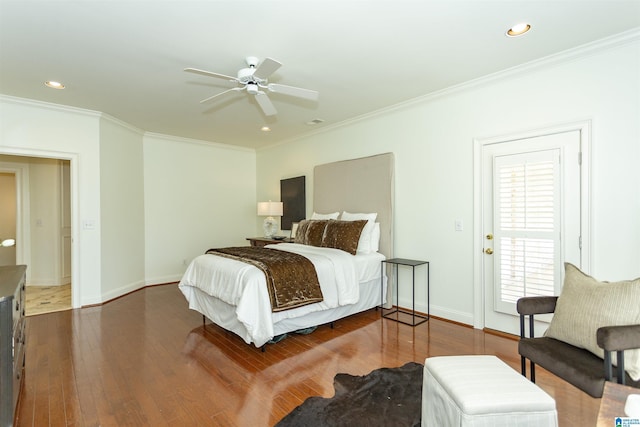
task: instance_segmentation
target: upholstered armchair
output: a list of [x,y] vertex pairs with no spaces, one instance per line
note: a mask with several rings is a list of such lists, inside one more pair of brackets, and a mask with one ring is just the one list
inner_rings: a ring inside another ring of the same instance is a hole
[[[582,272],[576,267],[567,263],[565,267],[565,279],[560,296],[521,297],[517,302],[517,310],[520,316],[520,338],[518,349],[521,359],[522,374],[526,376],[526,359],[530,360],[530,379],[535,383],[535,364],[540,366],[596,398],[602,397],[605,380],[640,388],[640,279],[616,282],[600,282]],[[534,315],[555,313],[544,336],[534,337]],[[612,365],[618,366],[614,375]],[[528,337],[525,332],[528,319]]]
[[[517,303],[517,310],[520,315],[520,338],[518,349],[521,359],[521,369],[522,375],[526,376],[526,358],[530,363],[530,380],[535,383],[535,368],[536,364],[568,382],[592,396],[598,398],[602,396],[605,381],[616,381],[620,383],[640,388],[640,381],[633,381],[624,370],[624,363],[618,363],[615,377],[613,376],[612,361],[612,353],[617,354],[617,360],[624,360],[623,351],[640,348],[640,325],[612,326],[605,326],[594,331],[598,345],[604,352],[604,359],[597,356],[589,351],[550,337],[534,337],[533,326],[534,315],[554,313],[558,296],[547,297],[527,297],[519,299]],[[525,333],[527,315],[528,317],[528,338]]]

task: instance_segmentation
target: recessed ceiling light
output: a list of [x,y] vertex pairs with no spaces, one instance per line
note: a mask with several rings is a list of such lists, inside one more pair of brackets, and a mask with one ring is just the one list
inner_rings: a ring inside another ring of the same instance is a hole
[[509,29],[505,34],[509,37],[515,37],[520,36],[526,33],[531,29],[531,25],[527,23],[518,23]]
[[261,129],[261,131],[266,132],[270,132],[271,130],[271,128],[267,126],[263,126]]
[[64,89],[65,87],[62,83],[55,81],[46,81],[45,84],[48,87],[56,89]]

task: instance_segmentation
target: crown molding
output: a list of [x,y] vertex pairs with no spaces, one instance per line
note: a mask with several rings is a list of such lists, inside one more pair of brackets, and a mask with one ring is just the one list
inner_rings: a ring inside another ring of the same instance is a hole
[[103,119],[119,126],[127,129],[141,136],[144,136],[145,131],[129,123],[114,117],[110,115],[105,113],[101,113],[100,116]]
[[60,112],[63,112],[93,117],[101,117],[105,114],[98,111],[85,109],[36,100],[0,94],[0,102],[9,103],[28,106]]
[[86,116],[105,120],[129,130],[144,137],[147,136],[160,139],[207,146],[214,146],[219,148],[247,152],[255,152],[255,149],[219,143],[193,139],[151,132],[148,132],[124,121],[102,112],[74,107],[30,99],[0,94],[0,102],[22,105],[54,111]]
[[255,153],[256,149],[247,147],[226,144],[195,139],[152,132],[144,132],[144,136],[147,137],[173,142],[187,143],[191,144],[204,146],[209,147],[214,147],[222,149],[245,152]]
[[521,76],[527,73],[532,73],[541,69],[577,60],[622,46],[640,41],[640,27],[633,29],[535,60],[528,62],[475,79],[455,85],[399,103],[311,131],[298,136],[269,145],[263,149],[295,142],[319,134],[331,131],[357,123],[420,104],[427,103],[443,97],[469,90],[498,81]]

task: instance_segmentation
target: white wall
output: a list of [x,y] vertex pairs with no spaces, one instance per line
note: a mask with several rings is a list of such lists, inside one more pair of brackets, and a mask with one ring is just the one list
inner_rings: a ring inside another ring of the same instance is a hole
[[179,280],[190,261],[210,248],[215,247],[247,245],[245,238],[256,234],[256,170],[255,151],[251,150],[147,133],[144,138],[145,269],[146,283],[161,283]]
[[[67,159],[71,161],[73,239],[74,243],[73,286],[73,306],[87,305],[101,302],[100,251],[100,197],[99,122],[97,113],[0,95],[0,154],[16,154],[28,156]],[[96,222],[96,229],[81,229],[80,224],[84,219]]]
[[[131,286],[137,286],[142,277],[147,284],[179,280],[187,262],[210,247],[246,244],[244,238],[259,233],[261,221],[256,215],[256,201],[279,198],[279,179],[307,175],[307,210],[312,212],[313,165],[391,151],[396,159],[395,255],[431,261],[431,313],[471,324],[473,317],[473,187],[473,139],[537,129],[561,123],[588,120],[592,122],[591,274],[606,281],[640,276],[640,176],[635,171],[640,160],[640,40],[601,50],[590,50],[581,57],[524,68],[521,75],[512,72],[432,96],[291,142],[257,152],[248,150],[152,134],[142,136],[143,201],[139,202],[140,178],[136,165],[140,158],[140,137],[128,126],[100,118],[101,114],[0,95],[0,153],[67,159],[71,161],[74,256],[74,306],[99,303]],[[129,155],[123,176],[118,175],[119,150]],[[133,202],[132,221],[115,206]],[[126,257],[132,257],[124,273],[111,270]],[[454,232],[454,222],[458,218],[465,222],[464,232]],[[133,244],[120,254],[118,241],[123,238]],[[130,178],[134,185],[123,193],[117,191]],[[144,275],[140,275],[139,262],[144,258]]]
[[[211,247],[247,244],[245,238],[256,234],[256,170],[255,151],[247,149],[152,134],[147,134],[117,120],[99,113],[0,95],[0,154],[6,154],[71,160],[73,255],[73,303],[76,307],[100,303],[146,285],[179,280],[189,261]],[[48,248],[44,245],[37,244],[36,254]]]
[[[460,87],[288,143],[257,151],[257,198],[271,195],[282,177],[307,175],[307,214],[312,211],[313,165],[385,152],[394,152],[396,160],[395,217],[395,256],[427,260],[431,263],[431,314],[470,324],[474,318],[473,259],[474,178],[473,139],[538,129],[561,123],[592,120],[591,226],[591,274],[603,280],[640,277],[640,175],[635,171],[640,163],[640,41],[636,40],[602,49],[594,48],[577,57],[550,60],[522,68],[522,73],[510,72]],[[454,219],[463,219],[464,231],[454,231]],[[409,294],[400,296],[401,304],[407,306]],[[417,309],[426,310],[425,305],[418,302]]]
[[112,118],[103,117],[100,121],[100,189],[101,211],[101,292],[103,300],[111,299],[145,286],[144,266],[145,258],[144,209],[143,138],[142,132]]

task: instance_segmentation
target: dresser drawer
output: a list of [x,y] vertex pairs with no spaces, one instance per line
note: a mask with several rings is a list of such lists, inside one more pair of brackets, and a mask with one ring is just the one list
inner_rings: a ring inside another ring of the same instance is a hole
[[14,325],[13,334],[13,347],[12,354],[15,362],[17,352],[19,348],[23,347],[25,343],[25,328],[26,322],[24,317],[17,321]]
[[20,325],[19,331],[16,337],[14,337],[13,374],[13,388],[12,386],[13,393],[12,406],[15,410],[21,389],[22,381],[24,375],[25,359],[25,330],[26,322],[22,321]]
[[12,304],[12,311],[13,325],[14,332],[18,327],[18,323],[23,319],[25,314],[24,303],[25,297],[24,299],[25,289],[24,280],[22,280],[17,287],[14,293]]

